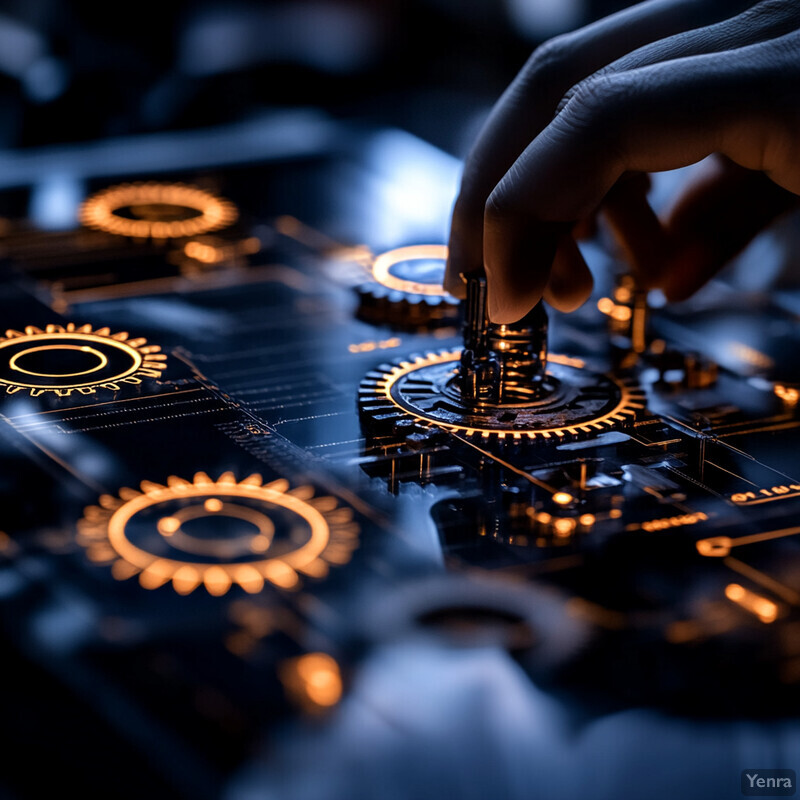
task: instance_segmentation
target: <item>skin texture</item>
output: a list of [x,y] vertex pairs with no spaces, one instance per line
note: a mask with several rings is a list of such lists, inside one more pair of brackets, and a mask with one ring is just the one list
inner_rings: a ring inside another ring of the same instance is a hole
[[[486,268],[489,317],[498,324],[518,321],[542,298],[557,310],[572,311],[584,303],[592,291],[592,278],[576,244],[576,235],[600,212],[614,231],[640,284],[663,289],[669,301],[689,297],[774,219],[800,202],[800,4],[793,0],[650,0],[539,46],[498,101],[465,162],[460,191],[453,210],[445,286],[455,296],[464,297],[463,275]],[[701,161],[705,164],[661,219],[647,203],[648,173],[681,168]]]

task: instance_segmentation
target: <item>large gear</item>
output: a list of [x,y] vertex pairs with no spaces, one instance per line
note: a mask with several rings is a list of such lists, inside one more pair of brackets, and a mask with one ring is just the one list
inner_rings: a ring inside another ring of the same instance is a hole
[[112,186],[89,197],[81,206],[79,215],[81,223],[87,227],[118,235],[141,239],[165,240],[186,238],[226,228],[236,221],[238,214],[235,204],[197,187],[180,183],[138,182]]
[[138,575],[141,586],[153,590],[171,581],[176,592],[187,595],[202,584],[211,595],[222,596],[235,584],[250,594],[261,591],[266,583],[288,590],[299,588],[301,575],[320,578],[327,574],[329,566],[346,563],[356,547],[359,528],[350,509],[331,496],[316,497],[312,486],[289,487],[288,481],[280,479],[265,484],[258,473],[239,481],[228,471],[215,480],[200,471],[190,481],[171,475],[165,485],[143,480],[139,490],[122,488],[118,497],[103,494],[96,505],[87,507],[78,525],[78,538],[92,562],[110,564],[114,578],[122,580]]
[[410,419],[425,427],[444,429],[471,440],[491,440],[507,443],[529,441],[565,441],[593,435],[632,423],[645,406],[645,395],[639,387],[624,380],[586,370],[579,360],[559,355],[549,355],[546,380],[551,391],[523,404],[471,404],[464,401],[458,387],[458,366],[462,351],[457,349],[419,355],[383,365],[365,377],[360,387],[360,410],[365,423],[377,427],[396,424],[400,419]]
[[94,394],[99,388],[117,392],[125,384],[139,385],[144,378],[158,378],[166,367],[166,356],[158,345],[148,344],[145,338],[131,338],[127,332],[111,333],[109,328],[94,329],[89,325],[77,326],[71,322],[65,326],[52,324],[43,329],[29,325],[22,331],[9,329],[0,340],[0,384],[8,395],[26,390],[33,397],[48,393],[64,398],[75,392],[82,394]]

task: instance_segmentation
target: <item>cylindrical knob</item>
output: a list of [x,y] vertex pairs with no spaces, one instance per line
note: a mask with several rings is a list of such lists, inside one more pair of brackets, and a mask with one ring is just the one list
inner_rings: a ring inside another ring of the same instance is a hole
[[486,277],[481,274],[468,278],[463,334],[464,340],[460,370],[460,390],[463,398],[475,403],[510,404],[524,404],[540,396],[547,363],[547,314],[541,302],[517,323],[502,325],[489,322],[486,307]]

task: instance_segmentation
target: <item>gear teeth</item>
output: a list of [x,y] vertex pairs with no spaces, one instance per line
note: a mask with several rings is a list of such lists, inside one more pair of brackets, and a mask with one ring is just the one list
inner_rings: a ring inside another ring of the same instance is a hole
[[[7,329],[0,339],[0,365],[7,358],[5,370],[11,377],[0,378],[0,386],[10,395],[25,390],[32,398],[48,394],[65,399],[76,392],[81,395],[95,394],[100,388],[115,392],[125,385],[140,385],[143,378],[160,378],[167,358],[158,345],[147,345],[145,338],[130,339],[127,331],[112,334],[108,326],[94,330],[90,324],[77,325],[71,322],[64,325],[51,323],[42,328],[30,325],[23,330]],[[23,370],[20,364],[14,365],[14,359],[24,355],[25,340],[38,350],[46,350],[48,346],[69,347],[76,350],[85,349],[92,351],[100,363],[93,370],[63,375],[41,375]],[[123,353],[127,360],[110,367],[109,354],[112,350],[118,360]],[[42,379],[60,378],[63,382],[60,386]],[[97,382],[84,382],[84,377],[98,377]]]
[[[140,586],[151,591],[171,583],[177,594],[188,595],[202,585],[211,596],[223,596],[235,585],[248,594],[263,590],[265,579],[280,589],[294,590],[300,587],[299,574],[322,579],[331,567],[347,563],[358,544],[359,525],[350,506],[340,506],[336,497],[325,495],[316,498],[314,488],[306,483],[292,489],[283,478],[265,484],[257,472],[239,481],[231,470],[222,473],[216,481],[200,470],[191,481],[170,475],[164,484],[142,479],[139,490],[123,487],[117,496],[102,494],[96,504],[85,508],[83,517],[76,524],[76,541],[84,548],[89,562],[109,564],[114,578],[123,581],[138,575]],[[222,551],[216,564],[210,551],[199,561],[191,547],[183,547],[188,531],[178,534],[184,522],[206,514],[241,516],[252,521],[256,529],[248,562],[241,554],[231,558]],[[294,533],[297,523],[307,526],[307,541],[293,534],[274,551],[270,550],[277,520],[272,516],[276,508],[283,508],[281,514],[294,516],[287,529]],[[142,517],[137,517],[144,509],[151,509]],[[139,524],[128,525],[135,516]]]
[[[590,437],[617,427],[624,429],[638,419],[646,408],[646,396],[642,389],[630,379],[620,380],[608,375],[603,377],[613,385],[618,393],[618,401],[615,407],[600,414],[595,418],[551,428],[512,429],[488,428],[454,423],[429,413],[427,409],[436,406],[436,401],[415,413],[399,403],[392,394],[392,388],[400,378],[404,378],[403,388],[407,404],[412,404],[416,396],[432,398],[436,393],[435,381],[425,376],[414,377],[415,371],[447,362],[457,364],[461,350],[451,350],[438,352],[414,353],[390,363],[385,363],[367,373],[359,387],[359,412],[365,427],[374,429],[376,433],[384,434],[402,420],[411,420],[429,429],[438,429],[465,439],[478,446],[490,444],[506,447],[520,447],[533,443],[539,445],[560,444]],[[579,370],[582,365],[569,357],[554,355],[550,358],[552,363]]]

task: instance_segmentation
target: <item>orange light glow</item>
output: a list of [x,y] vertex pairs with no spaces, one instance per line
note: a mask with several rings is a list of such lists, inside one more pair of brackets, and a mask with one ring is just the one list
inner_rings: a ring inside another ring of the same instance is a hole
[[401,337],[391,337],[384,340],[360,342],[348,345],[348,351],[352,353],[370,352],[379,349],[390,349],[398,347],[403,343]]
[[630,320],[632,316],[632,312],[630,308],[626,306],[616,305],[610,313],[610,316],[617,321],[626,322]]
[[650,532],[659,531],[664,529],[694,525],[709,518],[704,512],[693,513],[651,520],[641,523],[641,529]]
[[723,536],[719,536],[697,541],[696,547],[699,554],[706,557],[725,557],[729,555],[733,541],[729,537]]
[[800,393],[797,388],[782,386],[784,385],[775,385],[774,389],[774,393],[785,402],[789,404],[796,404],[800,398]]
[[187,257],[204,264],[212,265],[221,263],[241,255],[248,255],[257,253],[261,248],[261,241],[253,236],[242,241],[231,243],[220,240],[209,241],[196,239],[188,242],[184,245],[183,252]]
[[[119,499],[105,494],[96,506],[88,506],[78,524],[78,540],[97,561],[111,562],[113,577],[122,580],[138,575],[140,584],[146,589],[155,589],[171,581],[177,593],[188,594],[202,584],[211,595],[224,595],[234,583],[249,593],[259,592],[267,581],[280,588],[292,590],[300,586],[300,576],[324,577],[330,565],[346,563],[357,544],[358,527],[349,508],[339,506],[335,498],[328,496],[316,498],[311,487],[302,486],[292,490],[284,479],[264,485],[260,475],[254,474],[239,482],[229,471],[215,481],[200,471],[191,482],[171,475],[166,486],[147,481],[141,483],[140,490],[122,489]],[[193,520],[208,516],[227,517],[244,521],[251,527],[233,537],[206,538],[189,535],[183,526]],[[273,555],[271,550],[275,527],[270,515],[275,513],[276,506],[305,526],[307,537],[301,542],[292,541],[290,550]],[[146,525],[150,509],[163,509],[169,512],[158,518],[154,529],[178,555],[167,557],[153,544],[153,551],[132,542],[128,526],[135,517],[139,526]]]
[[[464,423],[446,423],[437,418],[426,418],[417,411],[411,411],[394,397],[392,390],[395,384],[405,376],[435,364],[452,363],[454,372],[460,360],[461,349],[431,352],[397,363],[369,388],[375,397],[386,401],[420,422],[435,427],[472,436],[479,434],[486,439],[496,436],[505,438],[506,433],[493,429],[474,427]],[[630,420],[636,417],[638,411],[645,407],[645,397],[639,389],[619,380],[614,380],[619,392],[619,400],[613,408],[588,421],[549,429],[532,429],[513,432],[514,438],[535,439],[561,439],[568,435],[599,431]],[[550,354],[547,359],[550,363],[579,368],[585,366],[583,361],[558,354]]]
[[597,308],[604,314],[608,315],[612,312],[616,305],[612,299],[607,297],[602,297],[597,302]]
[[373,279],[378,283],[388,288],[407,293],[429,296],[444,296],[448,294],[440,284],[425,283],[399,278],[391,273],[391,267],[404,262],[416,260],[436,260],[447,261],[448,248],[444,245],[415,245],[396,249],[383,253],[375,258],[371,270]]
[[752,366],[762,369],[768,369],[774,366],[774,360],[769,356],[744,343],[736,342],[729,342],[728,348],[732,355],[738,359]]
[[[0,378],[0,386],[4,386],[8,395],[24,390],[34,397],[48,392],[64,398],[76,391],[81,394],[94,394],[99,388],[118,392],[123,384],[140,385],[143,378],[158,378],[166,367],[167,356],[162,354],[160,346],[148,344],[145,338],[131,338],[127,332],[111,333],[109,328],[93,329],[91,325],[78,326],[70,322],[66,326],[51,324],[44,329],[29,325],[22,331],[8,329],[0,340],[0,363],[5,363],[13,377]],[[87,364],[83,369],[72,366],[56,372],[64,352],[77,354]],[[53,366],[44,371],[34,365],[42,355],[50,356]]]
[[557,537],[562,538],[570,536],[574,531],[576,527],[576,521],[571,518],[558,518],[553,523],[554,531]]
[[563,505],[567,505],[574,501],[574,497],[570,494],[564,491],[560,491],[553,494],[552,499],[556,504]]
[[[227,227],[235,222],[238,216],[236,208],[232,203],[197,187],[179,183],[140,182],[117,185],[94,194],[83,203],[80,210],[80,220],[83,225],[113,234],[135,238],[172,239],[194,236]],[[125,209],[134,210],[134,219],[119,213]]]
[[281,679],[289,694],[308,711],[318,711],[330,708],[339,702],[343,693],[343,682],[338,663],[328,654],[317,652],[303,655],[284,664],[280,670]]
[[725,595],[728,599],[754,615],[762,622],[766,624],[772,623],[777,619],[779,612],[778,605],[764,597],[753,592],[736,583],[732,583],[725,587]]

